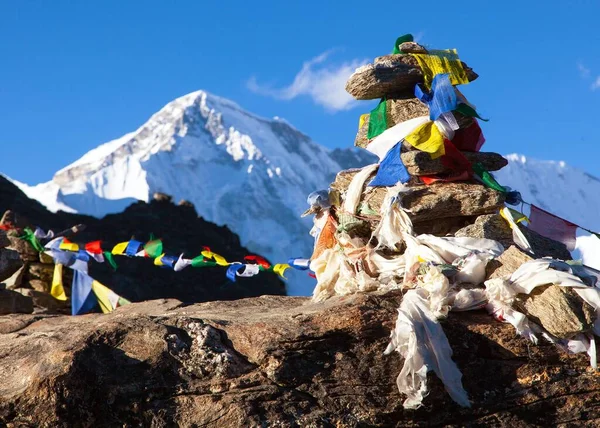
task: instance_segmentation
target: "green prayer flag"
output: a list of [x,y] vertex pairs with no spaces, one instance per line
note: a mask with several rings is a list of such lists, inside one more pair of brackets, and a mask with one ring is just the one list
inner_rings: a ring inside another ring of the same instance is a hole
[[163,245],[162,240],[158,239],[153,239],[146,243],[144,247],[144,250],[148,256],[148,257],[155,258],[160,256],[163,252]]
[[600,234],[593,232],[591,233],[594,235],[599,239],[600,239]]
[[104,251],[103,254],[105,259],[113,269],[113,270],[117,270],[117,263],[116,263],[112,254],[110,251]]
[[368,128],[367,138],[371,139],[379,135],[384,132],[387,128],[386,107],[386,101],[384,97],[380,102],[375,109],[370,112]]
[[414,40],[412,34],[405,34],[405,35],[398,37],[396,40],[392,54],[398,54],[402,53],[399,48],[399,47],[402,43],[415,41]]
[[456,112],[460,113],[465,116],[470,117],[474,117],[486,122],[490,120],[489,119],[485,119],[479,116],[475,109],[468,105],[463,103],[460,103],[455,110]]
[[481,163],[477,163],[473,165],[473,170],[476,175],[480,178],[487,187],[503,193],[507,193],[507,190],[497,182],[493,176],[485,169]]
[[196,257],[191,260],[191,266],[196,267],[208,267],[217,266],[217,263],[213,261],[206,261],[204,256],[201,255]]
[[20,238],[29,242],[30,242],[34,249],[38,251],[39,252],[43,252],[44,248],[39,241],[32,230],[30,228],[26,227],[24,230],[24,235],[20,237]]

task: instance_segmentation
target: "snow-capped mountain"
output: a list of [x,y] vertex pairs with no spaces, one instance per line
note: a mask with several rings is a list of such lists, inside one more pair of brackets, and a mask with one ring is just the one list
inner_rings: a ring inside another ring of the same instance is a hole
[[[512,188],[521,192],[523,200],[581,226],[600,233],[600,179],[593,176],[583,171],[572,167],[561,161],[544,161],[532,159],[516,154],[505,155],[509,162],[508,166],[494,174],[499,183]],[[586,265],[600,269],[600,239],[580,229],[578,230],[577,247],[573,257],[581,257]],[[529,209],[526,204],[523,208],[525,214],[529,214]]]
[[[36,199],[52,211],[60,210],[99,216],[120,211],[136,200],[148,201],[155,192],[164,192],[178,200],[183,199],[193,202],[200,216],[211,222],[227,225],[240,236],[242,245],[274,262],[286,262],[289,257],[309,257],[312,252],[312,238],[308,235],[311,225],[310,219],[301,219],[300,214],[307,208],[306,197],[311,191],[326,188],[338,170],[370,163],[373,158],[366,152],[352,149],[331,151],[316,143],[281,118],[265,119],[245,111],[233,102],[198,90],[170,102],[135,131],[100,146],[55,174],[52,181],[33,186],[15,182],[29,197]],[[315,283],[304,274],[290,272],[291,278],[287,288],[290,294],[309,294]]]

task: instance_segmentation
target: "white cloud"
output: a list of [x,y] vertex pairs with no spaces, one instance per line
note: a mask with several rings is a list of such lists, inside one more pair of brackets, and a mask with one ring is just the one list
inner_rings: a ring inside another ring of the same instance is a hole
[[582,62],[578,62],[577,65],[577,67],[579,71],[582,78],[586,78],[590,76],[590,69],[585,66]]
[[591,90],[594,91],[600,89],[600,76],[598,76],[592,84],[591,86]]
[[293,81],[289,86],[277,89],[259,84],[254,76],[247,81],[247,88],[256,93],[284,100],[291,100],[302,95],[310,96],[315,103],[332,112],[351,109],[355,106],[356,100],[345,91],[345,85],[348,78],[359,66],[364,65],[368,61],[356,59],[336,65],[326,62],[333,51],[330,50],[304,63],[301,69],[296,75]]

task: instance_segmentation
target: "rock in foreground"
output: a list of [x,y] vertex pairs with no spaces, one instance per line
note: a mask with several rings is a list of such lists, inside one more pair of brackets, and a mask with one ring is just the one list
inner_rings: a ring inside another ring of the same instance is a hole
[[453,403],[434,374],[430,378],[431,392],[421,410],[405,411],[394,381],[403,364],[398,355],[383,356],[401,295],[397,292],[387,294],[355,295],[316,304],[305,298],[271,296],[226,302],[214,302],[185,306],[174,300],[151,301],[122,307],[110,315],[63,316],[19,315],[0,317],[0,421],[13,426],[270,426],[306,426],[323,427],[459,425],[523,426],[533,424],[548,426],[564,423],[589,423],[600,418],[600,409],[592,404],[600,401],[600,388],[585,356],[561,354],[553,345],[530,346],[524,339],[516,337],[512,326],[496,322],[484,312],[454,313],[443,324],[474,407],[464,410]]

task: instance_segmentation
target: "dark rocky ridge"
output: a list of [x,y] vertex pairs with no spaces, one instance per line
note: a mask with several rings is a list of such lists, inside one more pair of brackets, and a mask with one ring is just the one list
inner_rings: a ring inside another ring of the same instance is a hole
[[[80,243],[102,238],[108,248],[119,242],[126,241],[134,237],[141,241],[147,240],[151,232],[163,239],[165,251],[176,256],[184,252],[187,257],[195,257],[205,245],[232,261],[239,261],[251,253],[240,245],[239,238],[225,226],[218,226],[198,217],[193,205],[184,203],[176,205],[167,198],[159,198],[148,203],[140,202],[131,205],[122,213],[108,215],[101,219],[61,212],[51,213],[39,203],[28,198],[12,183],[0,175],[0,212],[11,210],[18,214],[17,221],[23,224],[29,224],[57,231],[82,223],[88,227],[73,239]],[[161,298],[176,298],[185,302],[200,302],[214,300],[225,300],[269,294],[285,295],[285,287],[275,274],[264,272],[253,278],[239,278],[235,284],[226,279],[224,268],[189,268],[179,272],[158,268],[149,259],[116,257],[119,269],[115,272],[106,264],[90,263],[90,274],[96,279],[133,302]]]

